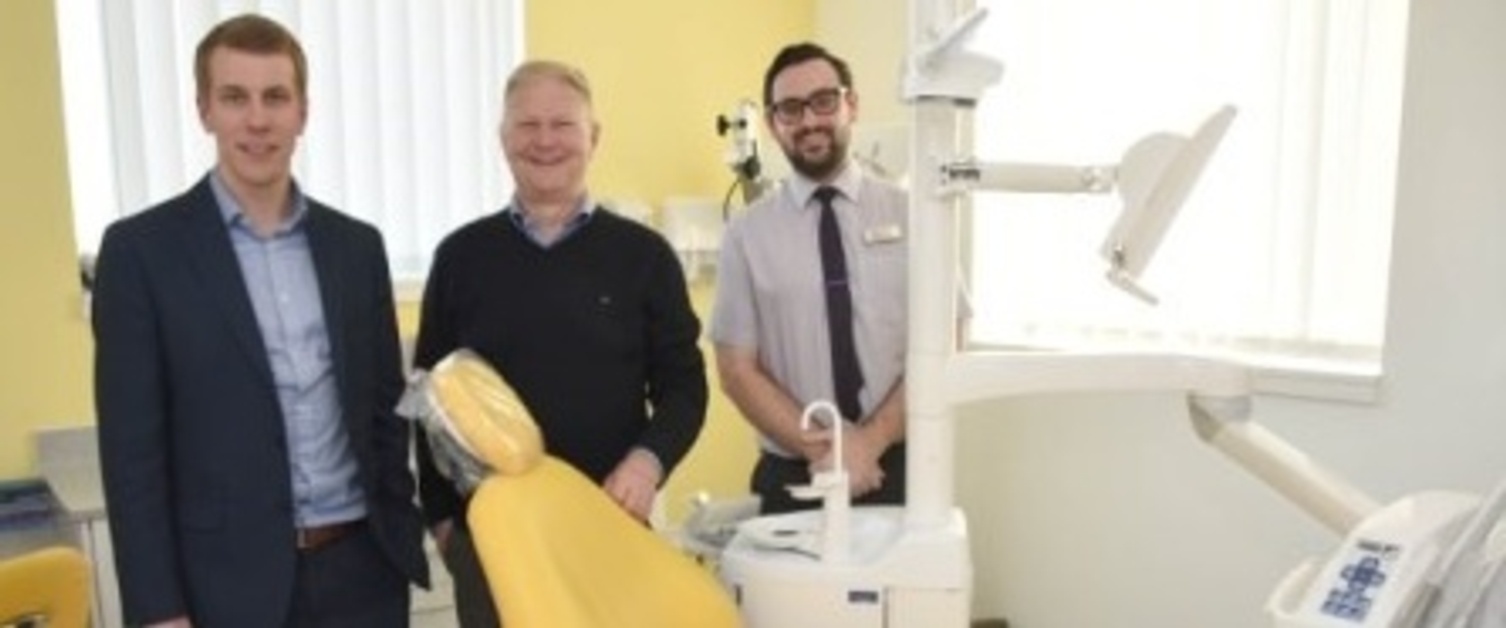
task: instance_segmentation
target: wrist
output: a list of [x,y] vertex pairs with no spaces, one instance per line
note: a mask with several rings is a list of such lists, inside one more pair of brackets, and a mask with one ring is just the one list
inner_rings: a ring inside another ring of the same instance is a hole
[[892,434],[893,430],[889,429],[878,421],[869,421],[854,425],[849,434],[861,440],[862,444],[869,447],[877,453],[881,453],[896,443],[898,439]]
[[638,460],[639,464],[631,465],[646,477],[654,486],[658,486],[663,480],[665,476],[665,470],[662,463],[657,454],[646,447],[636,446],[629,453],[629,458]]

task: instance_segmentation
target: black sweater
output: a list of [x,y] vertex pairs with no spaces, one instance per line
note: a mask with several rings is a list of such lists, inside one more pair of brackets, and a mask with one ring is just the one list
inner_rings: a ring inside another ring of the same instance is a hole
[[[503,212],[476,220],[448,236],[438,247],[425,291],[414,366],[427,369],[457,348],[468,347],[490,362],[514,388],[541,428],[547,450],[600,483],[635,445],[653,451],[668,474],[686,454],[702,428],[708,395],[704,363],[697,343],[701,327],[689,303],[683,272],[671,248],[658,233],[599,208],[579,230],[547,249],[538,246]],[[421,501],[430,523],[463,514],[462,501],[450,482],[438,474],[422,430],[418,430],[417,446]]]

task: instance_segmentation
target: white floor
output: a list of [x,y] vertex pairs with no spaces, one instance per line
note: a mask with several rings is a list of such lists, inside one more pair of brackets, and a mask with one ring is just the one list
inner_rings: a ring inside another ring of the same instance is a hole
[[444,608],[418,612],[412,615],[412,622],[410,628],[458,628],[458,620],[453,610],[449,608]]
[[450,582],[449,574],[431,538],[426,535],[425,540],[426,553],[428,557],[432,587],[429,591],[416,587],[412,589],[412,616],[411,628],[458,628],[458,621],[453,608],[453,589]]

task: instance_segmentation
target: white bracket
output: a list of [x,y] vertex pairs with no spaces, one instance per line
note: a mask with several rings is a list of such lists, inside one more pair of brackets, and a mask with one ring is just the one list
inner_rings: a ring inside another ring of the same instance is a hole
[[935,42],[912,55],[909,61],[901,95],[908,104],[918,100],[937,99],[948,100],[963,106],[972,106],[980,99],[983,91],[999,82],[1003,74],[1003,64],[992,58],[965,50],[964,46],[975,34],[987,15],[986,8],[977,8],[962,18],[937,37]]

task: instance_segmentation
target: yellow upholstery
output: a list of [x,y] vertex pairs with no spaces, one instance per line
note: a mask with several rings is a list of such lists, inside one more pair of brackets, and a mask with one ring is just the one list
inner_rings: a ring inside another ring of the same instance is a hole
[[685,628],[729,628],[741,625],[731,597],[712,574],[644,525],[631,518],[597,486],[569,465],[549,456],[533,469],[522,475],[493,475],[484,480],[473,497],[467,518],[493,595],[506,628],[591,628],[624,627]]
[[435,408],[443,418],[444,427],[467,452],[498,473],[513,474],[527,472],[543,455],[542,437],[536,423],[513,389],[482,358],[465,348],[450,354],[435,366],[430,376],[430,386]]
[[79,551],[71,548],[54,547],[36,551],[0,562],[0,625],[10,625],[26,618],[39,617],[47,619],[44,624],[50,628],[85,628],[89,617],[90,573],[87,562]]
[[735,605],[722,585],[707,571],[659,535],[632,518],[598,486],[567,464],[544,453],[537,424],[513,391],[484,360],[463,349],[443,359],[429,375],[430,399],[448,434],[490,470],[472,496],[467,517],[478,554],[506,628],[734,628],[740,625]]

